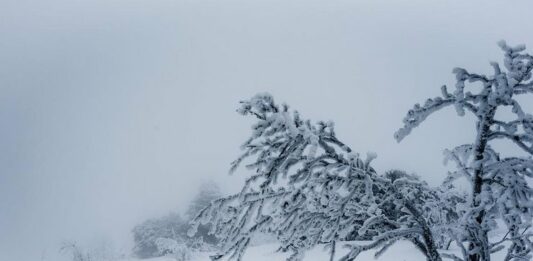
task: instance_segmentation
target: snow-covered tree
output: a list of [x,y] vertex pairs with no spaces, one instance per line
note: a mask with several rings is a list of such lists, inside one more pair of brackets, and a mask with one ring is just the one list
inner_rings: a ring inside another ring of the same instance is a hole
[[[175,212],[162,217],[149,219],[134,227],[132,231],[134,242],[134,246],[133,251],[135,255],[142,258],[155,257],[162,255],[162,252],[158,244],[158,240],[162,242],[177,242],[186,246],[188,250],[201,251],[211,249],[217,244],[217,237],[208,234],[210,227],[208,224],[199,226],[197,234],[193,237],[188,237],[186,232],[190,227],[189,221],[202,209],[208,206],[210,202],[221,197],[221,193],[217,184],[213,182],[206,182],[200,186],[199,192],[190,204],[185,214],[185,218]],[[163,244],[160,246],[167,246]]]
[[[491,63],[494,73],[488,76],[480,74],[471,73],[464,69],[458,68],[454,69],[457,81],[453,93],[448,92],[447,88],[442,86],[442,96],[427,100],[423,105],[416,104],[408,113],[404,120],[404,127],[397,131],[395,137],[399,142],[431,114],[447,106],[454,106],[459,117],[470,111],[475,117],[476,138],[471,144],[464,144],[447,151],[447,156],[457,164],[457,170],[447,177],[446,183],[450,183],[460,177],[464,177],[471,183],[470,204],[454,233],[455,241],[462,250],[463,257],[448,256],[456,260],[489,261],[491,253],[507,248],[506,260],[530,260],[532,247],[530,228],[533,208],[531,197],[533,192],[528,184],[533,176],[533,115],[523,110],[519,102],[523,95],[533,94],[533,81],[531,77],[533,66],[533,56],[524,52],[525,46],[510,47],[503,41],[499,44],[504,52],[503,68],[496,62]],[[515,143],[527,156],[504,156],[490,145],[494,141],[503,139]],[[488,235],[500,223],[505,224],[507,232],[502,239],[492,242]]]
[[160,238],[165,238],[177,240],[181,238],[185,238],[188,227],[186,221],[182,219],[180,215],[172,212],[171,214],[157,219],[149,219],[134,227],[132,231],[133,232],[134,246],[133,251],[135,255],[142,258],[161,256],[156,241]]
[[[222,194],[218,185],[214,182],[210,181],[211,182],[206,182],[201,185],[198,193],[189,206],[186,212],[187,220],[191,220],[196,217],[199,212],[206,207],[213,201],[222,197]],[[210,229],[210,224],[204,224],[197,227],[197,232],[193,238],[190,239],[194,241],[196,238],[196,243],[203,245],[201,246],[197,245],[193,248],[211,248],[219,242],[215,236],[208,233]]]
[[[320,244],[328,246],[331,252],[331,260],[335,260],[335,246],[338,242],[355,238],[371,240],[365,245],[349,245],[350,251],[338,260],[354,260],[363,250],[378,249],[377,255],[381,254],[391,245],[399,240],[409,240],[431,260],[441,260],[433,232],[429,222],[439,222],[445,228],[448,220],[457,219],[458,215],[442,215],[434,205],[447,204],[438,190],[434,190],[415,176],[395,171],[380,176],[369,163],[377,156],[371,152],[364,159],[337,138],[331,121],[314,123],[303,119],[297,111],[289,111],[288,105],[277,105],[269,94],[260,94],[242,103],[239,112],[244,115],[252,115],[256,120],[251,137],[242,145],[243,154],[232,163],[232,171],[248,160],[246,167],[255,173],[247,178],[240,193],[216,200],[208,207],[201,211],[195,219],[195,225],[212,224],[210,232],[220,237],[220,253],[212,257],[216,260],[226,256],[240,261],[254,234],[259,232],[275,234],[281,245],[279,250],[292,252],[288,260],[300,260],[306,251]],[[194,234],[195,230],[191,229],[190,234]]]
[[199,188],[198,193],[189,205],[185,215],[187,219],[191,219],[195,217],[201,210],[209,205],[213,201],[217,199],[223,197],[219,187],[216,182],[211,181],[207,181],[209,182],[202,183]]
[[168,238],[158,238],[155,242],[157,248],[160,255],[171,256],[177,261],[189,261],[192,257],[192,251],[185,242],[179,240]]

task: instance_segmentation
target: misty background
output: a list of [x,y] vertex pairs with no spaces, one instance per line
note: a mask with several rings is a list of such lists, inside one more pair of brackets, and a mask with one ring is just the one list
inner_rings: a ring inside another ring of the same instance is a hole
[[378,155],[375,165],[381,172],[396,167],[417,173],[435,186],[443,179],[446,169],[442,162],[442,150],[473,139],[474,131],[467,118],[457,118],[452,108],[431,119],[399,145],[392,137],[407,110],[427,97],[437,96],[441,85],[455,83],[451,69],[458,66],[480,73],[490,73],[489,61],[501,61],[502,53],[495,43],[501,39],[533,48],[533,19],[530,14],[533,2],[525,0],[501,1],[314,1],[288,1],[54,0],[44,1],[0,0],[0,260],[56,260],[61,241],[74,239],[83,242],[106,242],[126,251],[131,250],[131,227],[147,218],[183,210],[202,182],[213,179],[228,193],[238,191],[247,172],[242,170],[231,176],[227,174],[230,162],[239,154],[239,147],[250,134],[250,120],[235,113],[239,101],[260,92],[271,92],[279,103],[286,102],[310,119],[335,121],[338,136],[358,152],[376,151]]

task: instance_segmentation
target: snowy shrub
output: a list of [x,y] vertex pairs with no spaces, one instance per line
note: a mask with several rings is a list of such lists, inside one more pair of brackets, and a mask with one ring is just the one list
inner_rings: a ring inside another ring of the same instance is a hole
[[[208,206],[213,201],[217,199],[222,197],[220,189],[216,183],[212,182],[206,182],[200,186],[199,192],[190,204],[187,210],[186,215],[188,224],[203,208]],[[190,242],[189,246],[197,250],[204,251],[213,250],[215,246],[218,242],[217,238],[213,235],[209,234],[210,226],[209,224],[199,225],[195,236],[186,240]]]
[[179,214],[173,213],[163,217],[154,219],[150,219],[134,227],[133,231],[134,243],[134,252],[136,256],[143,258],[156,257],[162,255],[158,250],[157,241],[160,237],[185,243],[188,248],[197,251],[213,251],[217,242],[217,238],[209,233],[210,225],[206,224],[198,227],[198,233],[192,237],[188,237],[186,232],[190,227],[189,221],[202,209],[209,205],[210,202],[221,197],[220,188],[213,182],[203,183],[200,188],[198,194],[191,202],[183,219]]
[[188,225],[186,221],[182,219],[180,215],[173,213],[164,217],[156,219],[150,219],[134,227],[133,231],[134,241],[134,248],[133,250],[135,255],[141,258],[155,257],[160,256],[157,246],[156,241],[159,238],[168,238],[177,240],[186,236],[186,232]]
[[158,238],[155,242],[157,248],[160,255],[170,256],[176,259],[176,261],[186,261],[191,259],[191,251],[184,242],[179,242],[173,239],[167,238]]

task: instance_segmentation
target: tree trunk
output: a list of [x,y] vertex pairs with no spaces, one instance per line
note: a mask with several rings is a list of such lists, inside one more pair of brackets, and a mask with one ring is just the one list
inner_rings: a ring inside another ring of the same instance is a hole
[[425,227],[423,233],[424,240],[427,247],[428,257],[427,255],[428,261],[440,261],[442,260],[436,246],[431,232],[429,229],[429,227]]
[[[488,140],[488,136],[490,133],[490,128],[493,123],[493,120],[496,109],[497,108],[486,104],[487,108],[486,111],[478,123],[478,131],[475,144],[474,145],[474,156],[475,164],[477,164],[473,174],[473,180],[472,207],[477,208],[480,204],[480,200],[479,195],[481,194],[483,186],[483,164],[478,162],[483,160]],[[487,232],[481,229],[477,229],[477,239],[471,241],[468,248],[470,250],[477,249],[476,253],[473,253],[468,256],[468,261],[490,261],[490,248],[489,250]],[[476,226],[480,227],[484,219],[485,213],[483,210],[479,212],[475,218]]]
[[443,261],[437,249],[432,233],[428,224],[425,219],[420,213],[413,205],[406,201],[404,205],[411,213],[419,225],[422,226],[424,243],[426,247],[426,255],[428,261]]

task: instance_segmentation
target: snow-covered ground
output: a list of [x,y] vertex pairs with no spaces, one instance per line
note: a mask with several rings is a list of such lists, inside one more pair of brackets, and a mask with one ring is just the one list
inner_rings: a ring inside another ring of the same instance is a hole
[[[363,261],[371,260],[386,261],[426,261],[425,257],[408,242],[398,242],[390,248],[390,249],[377,259],[374,258],[374,251],[363,252],[357,259]],[[288,254],[276,252],[277,244],[265,244],[267,245],[253,246],[248,249],[244,257],[244,261],[285,261]],[[329,255],[322,247],[318,247],[306,253],[304,261],[320,261],[329,260]],[[209,261],[209,253],[195,254],[191,261]],[[170,257],[161,257],[157,258],[145,259],[142,261],[174,261],[176,260]],[[503,260],[504,251],[501,251],[493,256],[493,260]],[[346,251],[340,243],[337,252],[338,253],[337,258]],[[126,259],[121,261],[140,261],[137,259]]]
[[[425,260],[424,256],[419,252],[408,242],[399,242],[381,256],[378,260],[387,261],[412,261]],[[258,246],[249,249],[246,254],[244,260],[259,261],[270,261],[279,260],[281,261],[286,260],[287,254],[285,253],[275,253],[276,247],[275,243],[270,245]],[[304,260],[307,261],[320,261],[329,260],[329,254],[321,245],[306,253]],[[374,257],[373,252],[362,253],[358,258],[360,260],[375,260]],[[346,251],[340,243],[337,252],[338,253],[337,257],[346,252]],[[198,261],[203,260],[209,260],[204,258],[205,259],[197,259]]]
[[[424,261],[425,259],[423,255],[419,252],[408,242],[399,242],[391,248],[377,260],[382,261]],[[285,253],[279,253],[275,251],[277,247],[276,244],[266,244],[268,245],[254,246],[249,248],[246,252],[244,259],[246,261],[281,261],[286,260],[287,254]],[[320,261],[329,260],[328,253],[322,247],[318,247],[306,253],[304,260],[307,261]],[[209,254],[205,253],[203,254],[198,254],[193,257],[192,261],[209,261]],[[364,252],[358,258],[358,260],[375,260],[372,252]],[[146,259],[142,261],[175,261],[175,259],[168,257],[162,257],[158,258]],[[341,253],[344,253],[342,246],[337,250]],[[136,261],[136,259],[127,259],[122,261]]]

